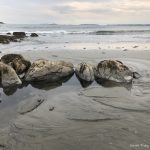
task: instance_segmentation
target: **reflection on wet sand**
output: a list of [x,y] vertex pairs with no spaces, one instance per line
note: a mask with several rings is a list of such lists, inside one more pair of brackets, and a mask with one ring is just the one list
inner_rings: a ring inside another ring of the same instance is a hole
[[59,82],[49,82],[45,81],[39,82],[31,82],[32,87],[39,89],[46,90],[50,90],[56,88],[60,86],[62,86],[62,84],[67,82],[68,81],[72,78],[73,74],[70,76],[68,76],[64,78],[63,79],[58,81]]
[[124,87],[128,90],[131,90],[132,86],[132,82],[126,82],[128,83],[124,82],[122,83],[109,80],[97,78],[94,80],[100,85],[107,88],[118,87]]
[[86,88],[90,86],[93,82],[91,81],[86,81],[82,80],[76,75],[77,78],[80,84],[83,88]]
[[62,84],[70,80],[73,75],[69,76],[65,78],[64,77],[61,81],[60,79],[59,82],[49,82],[45,81],[39,82],[30,82],[32,83],[23,82],[23,84],[18,86],[8,87],[7,88],[3,87],[3,92],[8,96],[10,96],[14,94],[17,90],[17,89],[21,89],[27,87],[29,84],[33,86],[32,87],[39,89],[46,90],[50,90],[56,88],[60,86],[62,86]]
[[[10,122],[7,128],[0,129],[0,149],[17,150],[67,150],[65,149],[74,150],[97,150],[97,148],[104,150],[118,150],[122,149],[126,150],[130,150],[130,143],[138,143],[149,144],[149,137],[150,133],[149,126],[150,125],[149,120],[150,107],[149,103],[150,91],[150,71],[148,70],[149,64],[139,68],[143,68],[145,69],[139,71],[142,76],[141,78],[127,84],[123,83],[118,83],[111,81],[98,80],[89,86],[84,86],[79,84],[78,80],[74,77],[69,80],[57,84],[47,83],[33,83],[19,90],[19,87],[15,94],[10,96],[10,102],[15,103],[15,98],[18,98],[15,109],[17,112],[17,118]],[[45,96],[43,101],[39,101],[37,95]],[[8,116],[8,112],[6,110],[4,116]],[[139,67],[140,61],[135,65]],[[9,96],[8,98],[5,102],[9,100]]]
[[[17,90],[17,89],[21,89],[26,87],[30,84],[33,87],[39,89],[46,90],[46,91],[56,88],[60,86],[62,86],[62,84],[67,82],[71,79],[73,75],[72,75],[68,77],[67,77],[62,80],[61,80],[58,82],[49,82],[45,81],[39,82],[33,82],[29,83],[25,82],[21,85],[19,86],[15,86],[11,87],[3,88],[3,92],[8,96],[10,96],[14,94]],[[132,82],[126,83],[120,83],[113,81],[101,79],[96,78],[95,80],[96,82],[97,83],[102,86],[105,87],[109,88],[114,87],[124,87],[128,90],[131,90],[132,86]],[[84,81],[78,78],[77,78],[81,86],[81,87],[86,88],[90,86],[93,82]]]

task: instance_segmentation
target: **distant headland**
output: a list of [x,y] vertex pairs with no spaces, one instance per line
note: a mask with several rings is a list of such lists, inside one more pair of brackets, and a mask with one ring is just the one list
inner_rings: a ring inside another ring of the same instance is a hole
[[4,22],[0,22],[0,24],[6,24]]

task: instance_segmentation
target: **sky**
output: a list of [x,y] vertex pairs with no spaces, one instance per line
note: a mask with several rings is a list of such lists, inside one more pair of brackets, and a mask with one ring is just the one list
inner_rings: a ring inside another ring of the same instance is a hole
[[46,23],[69,24],[150,24],[150,0],[0,0],[0,21],[8,23],[18,23],[22,24],[26,23],[29,24]]

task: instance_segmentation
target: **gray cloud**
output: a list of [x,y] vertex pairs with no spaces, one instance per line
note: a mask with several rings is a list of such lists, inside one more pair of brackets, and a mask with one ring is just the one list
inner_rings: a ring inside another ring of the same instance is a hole
[[52,10],[55,11],[60,12],[58,13],[66,14],[75,12],[77,10],[73,7],[69,6],[65,5],[67,6],[56,6],[52,7]]
[[[128,23],[136,23],[134,22],[141,23],[150,23],[147,18],[149,17],[150,13],[150,1],[148,0],[0,0],[0,21],[4,21],[10,23],[46,23],[73,23],[71,22],[80,23],[100,23],[98,24],[105,23],[121,23],[119,22]],[[105,19],[107,16],[107,20]]]

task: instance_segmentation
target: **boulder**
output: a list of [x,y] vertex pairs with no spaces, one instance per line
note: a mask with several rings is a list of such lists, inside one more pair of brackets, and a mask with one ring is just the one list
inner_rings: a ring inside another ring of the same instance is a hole
[[9,44],[11,42],[17,42],[17,40],[14,36],[4,35],[0,35],[0,43],[3,44]]
[[11,42],[18,42],[26,36],[25,32],[13,32],[13,35],[10,34],[12,33],[7,33],[7,35],[0,35],[0,43],[3,44],[9,44]]
[[3,44],[9,44],[9,42],[10,42],[8,37],[10,37],[5,35],[0,35],[0,43]]
[[22,55],[18,54],[7,54],[3,56],[2,55],[1,61],[6,64],[10,65],[16,72],[18,75],[19,75],[26,72],[29,68],[31,65],[30,61],[29,61],[25,59],[24,58]]
[[13,32],[13,35],[17,38],[22,38],[26,37],[26,33],[24,32]]
[[104,60],[99,63],[95,69],[94,73],[96,78],[103,80],[109,80],[119,82],[131,82],[133,78],[133,72],[125,65],[121,62],[117,60]]
[[79,63],[75,69],[75,72],[77,76],[79,79],[80,80],[86,81],[89,82],[93,82],[94,80],[94,73],[93,66],[89,64],[85,63],[80,63],[80,65]]
[[21,38],[14,36],[12,36],[9,34],[5,35],[0,35],[0,43],[3,44],[9,44],[11,42],[18,42],[22,39]]
[[0,61],[0,66],[1,78],[1,82],[3,87],[17,86],[21,84],[22,84],[21,80],[20,80],[15,71],[13,68],[1,62]]
[[32,34],[29,36],[34,37],[38,37],[38,34],[34,33],[30,33]]
[[46,81],[53,82],[58,81],[68,76],[71,76],[74,72],[74,67],[72,63],[61,61],[52,61],[40,59],[40,60],[35,61],[31,66],[26,74],[25,79],[25,80],[29,82],[40,81]]

